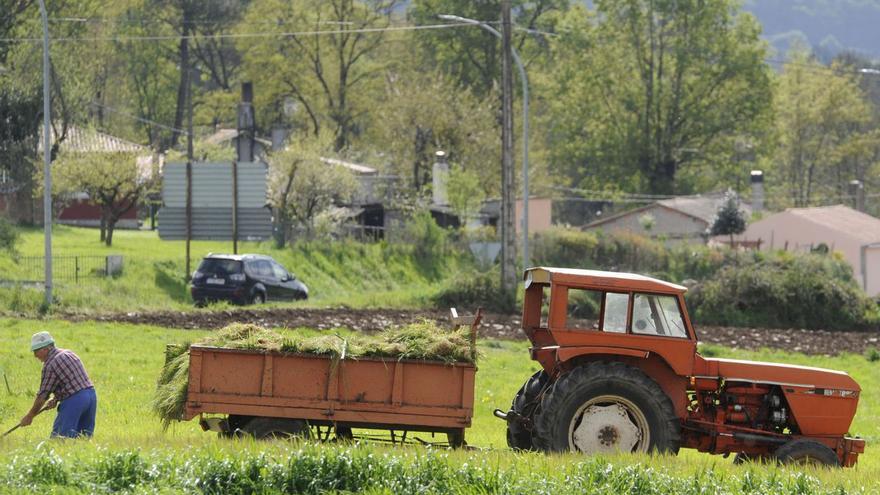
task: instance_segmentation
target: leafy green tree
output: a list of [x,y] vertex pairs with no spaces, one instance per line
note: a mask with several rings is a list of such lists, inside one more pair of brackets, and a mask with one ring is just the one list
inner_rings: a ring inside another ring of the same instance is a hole
[[436,150],[447,151],[450,160],[465,170],[474,171],[479,177],[479,183],[485,192],[491,194],[499,194],[500,167],[494,165],[500,162],[497,126],[493,98],[479,98],[470,91],[455,84],[449,77],[437,72],[418,72],[397,65],[387,78],[384,91],[374,104],[372,124],[366,131],[366,138],[378,153],[391,154],[391,171],[409,180],[414,189],[421,190],[429,181]]
[[[449,74],[460,84],[481,96],[486,96],[500,85],[501,59],[500,40],[485,30],[475,26],[465,26],[456,29],[428,30],[418,33],[418,39],[430,67],[439,66],[443,72]],[[534,1],[512,0],[513,23],[519,28],[515,33],[513,44],[527,62],[547,55],[546,39],[540,32],[553,32],[556,16],[568,7],[570,0],[540,0]],[[500,30],[497,23],[501,14],[501,0],[474,1],[470,0],[415,0],[409,10],[409,16],[417,24],[435,24],[441,21],[437,14],[450,14],[490,23]]]
[[269,157],[270,203],[275,210],[278,217],[278,236],[276,240],[279,246],[285,245],[290,227],[297,225],[305,228],[307,236],[311,237],[314,231],[316,219],[335,204],[348,202],[357,189],[357,181],[349,170],[341,166],[323,162],[321,158],[332,152],[329,135],[325,133],[317,138],[310,136],[294,139],[287,149],[274,153]]
[[468,222],[480,208],[486,196],[485,189],[480,182],[480,177],[475,171],[465,169],[458,165],[453,164],[450,169],[447,184],[447,194],[450,206],[459,217],[461,221],[461,225],[466,226]]
[[723,202],[716,213],[714,220],[710,228],[710,235],[728,235],[731,249],[733,246],[733,236],[744,232],[746,228],[746,221],[743,213],[740,209],[738,196],[733,191],[728,191]]
[[693,186],[681,178],[692,178],[724,161],[716,159],[726,149],[731,149],[731,136],[760,132],[763,116],[770,108],[771,92],[765,45],[760,39],[760,26],[752,16],[739,11],[736,0],[703,1],[597,0],[595,13],[582,6],[574,6],[559,23],[560,36],[554,42],[554,65],[542,91],[558,96],[550,101],[546,117],[552,161],[564,167],[574,183],[586,188],[603,189],[609,184],[664,194],[684,192]]
[[[299,2],[280,0],[255,0],[245,15],[245,25],[271,19],[278,23],[266,25],[265,32],[276,33],[277,37],[256,39],[243,37],[238,46],[245,60],[243,72],[260,90],[256,96],[258,107],[271,109],[267,118],[277,123],[284,120],[283,110],[285,99],[296,101],[301,109],[303,123],[317,136],[326,126],[334,132],[334,150],[339,151],[349,146],[361,123],[361,119],[369,104],[359,101],[360,95],[369,93],[368,88],[382,72],[383,64],[371,58],[386,36],[381,32],[355,32],[364,28],[382,28],[388,26],[397,0],[310,0]],[[283,34],[314,31],[337,31],[333,35]]]
[[101,219],[100,240],[108,246],[112,245],[113,234],[116,224],[123,215],[136,206],[141,197],[153,186],[153,179],[151,174],[142,170],[138,165],[136,155],[132,153],[74,153],[60,155],[53,167],[53,196],[66,197],[79,193],[86,193],[92,203],[100,207],[102,214]]
[[846,193],[849,180],[868,176],[880,151],[880,132],[873,128],[871,108],[858,84],[857,73],[837,64],[829,68],[818,63],[805,51],[794,52],[779,79],[775,103],[778,143],[775,164],[768,189],[781,199],[779,206],[806,206],[831,201]]

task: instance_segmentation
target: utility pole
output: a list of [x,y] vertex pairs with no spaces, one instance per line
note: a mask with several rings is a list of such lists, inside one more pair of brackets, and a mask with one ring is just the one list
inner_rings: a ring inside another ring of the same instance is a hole
[[187,123],[187,151],[186,174],[186,257],[185,269],[187,282],[191,277],[191,249],[192,227],[192,191],[193,187],[192,183],[193,151],[193,121],[192,80],[192,67],[188,66],[183,70],[186,70],[186,83]]
[[502,7],[502,195],[501,216],[500,220],[502,241],[501,286],[505,298],[512,306],[516,288],[515,247],[514,165],[513,160],[513,89],[511,23],[511,0],[502,0]]
[[52,270],[52,215],[51,192],[52,187],[51,170],[51,118],[49,41],[47,12],[44,0],[39,0],[39,4],[42,22],[43,36],[43,105],[44,119],[43,142],[44,168],[43,204],[44,218],[44,266],[45,270],[44,279],[44,289],[45,303],[47,307],[53,303],[52,291],[53,287]]

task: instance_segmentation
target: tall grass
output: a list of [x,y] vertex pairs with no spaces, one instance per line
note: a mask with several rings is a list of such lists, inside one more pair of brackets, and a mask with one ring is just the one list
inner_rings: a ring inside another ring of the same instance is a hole
[[875,493],[877,485],[849,483],[844,480],[828,484],[822,482],[817,472],[802,472],[764,465],[737,468],[702,463],[689,469],[671,468],[663,458],[630,459],[598,457],[575,460],[528,454],[466,453],[404,449],[391,450],[373,447],[304,446],[296,443],[287,443],[260,451],[246,444],[199,452],[185,451],[170,454],[162,450],[108,450],[83,453],[71,449],[61,454],[49,448],[41,452],[17,456],[0,471],[0,484],[9,492],[34,492],[61,491],[75,493],[115,492],[176,492],[233,495],[244,494],[301,493],[305,494],[344,493],[417,494],[422,493],[539,494],[805,494]]

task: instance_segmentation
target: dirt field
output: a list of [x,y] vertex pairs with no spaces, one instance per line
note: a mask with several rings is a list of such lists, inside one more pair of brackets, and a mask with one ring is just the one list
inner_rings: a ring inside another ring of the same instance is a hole
[[[343,327],[365,332],[375,332],[396,325],[401,325],[423,318],[435,319],[442,322],[448,318],[448,312],[432,311],[378,310],[340,308],[314,309],[297,309],[242,309],[219,311],[158,312],[142,313],[116,313],[95,317],[87,317],[71,315],[65,319],[76,320],[90,319],[98,321],[149,324],[173,328],[194,329],[216,329],[234,322],[245,322],[274,327],[313,327],[324,329]],[[795,329],[768,329],[698,326],[697,331],[701,342],[722,345],[735,348],[752,349],[764,347],[811,354],[835,355],[844,352],[863,353],[870,348],[880,348],[880,332],[836,332]],[[489,314],[485,318],[480,332],[482,336],[506,339],[520,339],[525,338],[520,329],[520,319],[514,316]]]

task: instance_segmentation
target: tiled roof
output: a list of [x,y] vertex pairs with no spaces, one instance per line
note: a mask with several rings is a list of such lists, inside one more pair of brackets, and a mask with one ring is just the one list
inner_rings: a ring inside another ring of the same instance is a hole
[[880,242],[880,219],[843,205],[833,205],[835,206],[800,208],[791,208],[786,210],[787,213],[832,230],[840,232],[865,244],[870,244]]
[[[716,214],[725,201],[725,196],[720,194],[713,194],[715,195],[681,197],[657,201],[657,203],[672,209],[679,211],[696,218],[703,220],[707,223],[711,224],[714,220]],[[740,202],[739,209],[745,213],[746,217],[750,216],[751,212],[751,208],[745,202]]]
[[[149,150],[144,146],[89,128],[72,125],[68,127],[66,138],[61,144],[61,152],[85,153],[94,152],[122,152],[149,153]],[[38,152],[42,152],[43,139],[41,130],[38,148]],[[54,143],[55,135],[54,128],[51,132],[51,137]]]

